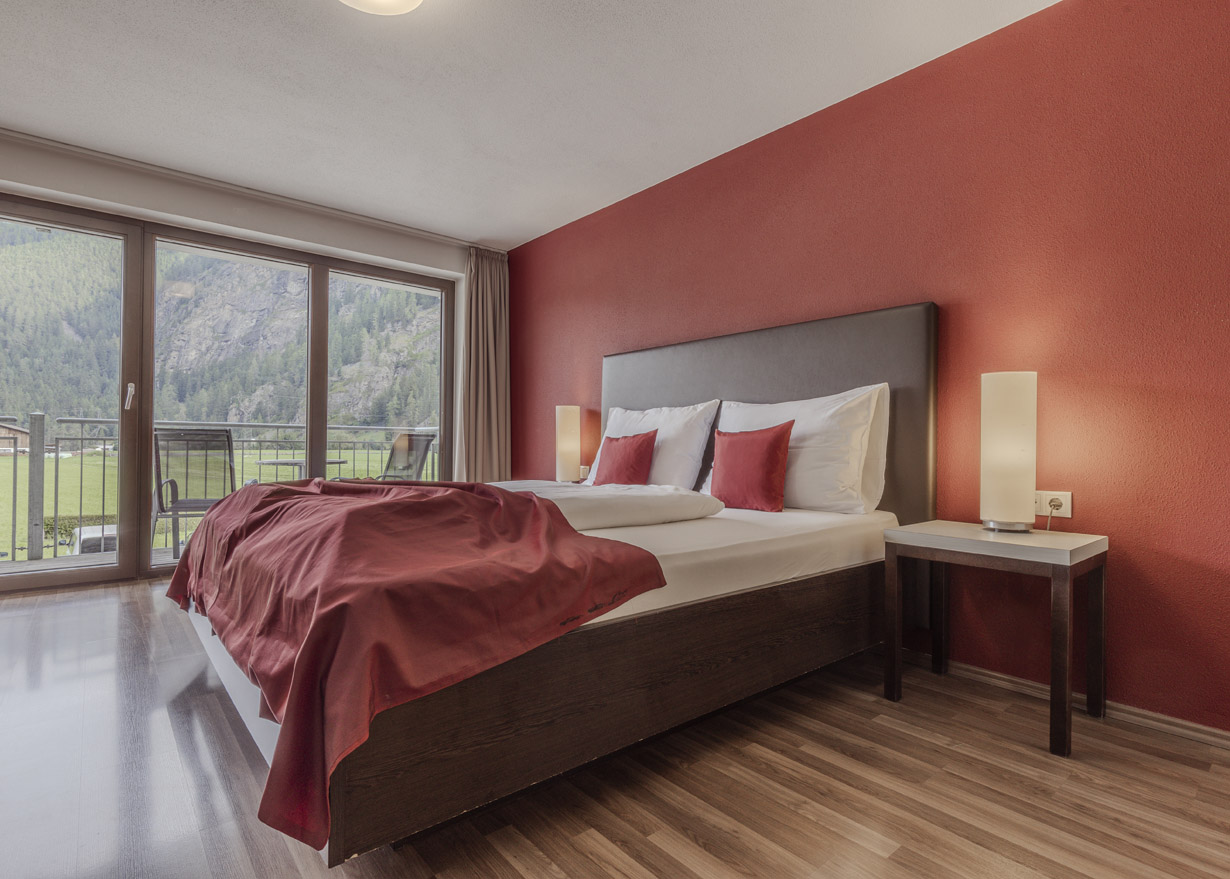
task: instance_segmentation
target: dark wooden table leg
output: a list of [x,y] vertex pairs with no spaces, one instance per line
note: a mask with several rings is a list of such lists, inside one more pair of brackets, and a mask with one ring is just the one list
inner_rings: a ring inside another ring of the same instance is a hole
[[1103,717],[1105,712],[1105,563],[1089,572],[1087,579],[1088,592],[1087,696],[1087,711],[1090,716]]
[[884,678],[884,695],[886,699],[898,702],[901,698],[902,676],[902,616],[903,612],[901,575],[896,545],[889,543],[885,546],[884,597],[884,647],[885,655]]
[[1064,758],[1071,754],[1071,709],[1072,705],[1071,682],[1072,629],[1071,610],[1072,576],[1070,567],[1053,564],[1051,571],[1051,692],[1050,719],[1050,752]]
[[932,663],[932,671],[937,674],[947,674],[949,665],[949,619],[948,596],[948,565],[942,562],[931,562],[930,594],[930,612]]

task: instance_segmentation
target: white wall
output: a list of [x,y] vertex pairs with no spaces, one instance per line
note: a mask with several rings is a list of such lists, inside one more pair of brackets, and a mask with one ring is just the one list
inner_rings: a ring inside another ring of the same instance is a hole
[[459,280],[464,274],[468,243],[402,226],[73,147],[0,129],[0,191],[165,223],[344,258],[349,258]]

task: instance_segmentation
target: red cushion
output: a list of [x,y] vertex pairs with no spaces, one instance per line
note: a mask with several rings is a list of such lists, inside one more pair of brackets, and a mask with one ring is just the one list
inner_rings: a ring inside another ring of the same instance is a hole
[[650,472],[657,433],[656,429],[645,433],[620,437],[608,437],[604,439],[593,485],[613,484],[642,485],[647,483]]
[[711,493],[729,507],[776,512],[783,510],[786,469],[790,436],[794,420],[770,428],[741,432],[716,431],[715,449]]

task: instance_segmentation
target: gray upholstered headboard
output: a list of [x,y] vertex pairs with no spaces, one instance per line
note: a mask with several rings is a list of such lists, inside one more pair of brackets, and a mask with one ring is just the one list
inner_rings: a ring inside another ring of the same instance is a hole
[[[936,518],[937,308],[928,302],[747,332],[606,356],[603,362],[603,416],[611,406],[635,409],[691,404],[716,398],[752,402],[778,402],[826,395],[881,382],[889,383],[891,404],[885,493],[879,508],[893,511],[903,525]],[[705,466],[711,460],[712,442]]]

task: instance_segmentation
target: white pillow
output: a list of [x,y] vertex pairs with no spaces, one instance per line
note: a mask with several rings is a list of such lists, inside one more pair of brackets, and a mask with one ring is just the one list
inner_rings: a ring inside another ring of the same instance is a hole
[[885,489],[890,412],[890,388],[885,383],[875,386],[880,391],[876,396],[868,440],[868,446],[863,469],[862,491],[865,513],[877,510]]
[[638,485],[608,484],[599,486],[536,480],[492,483],[509,491],[528,491],[555,504],[577,531],[662,524],[706,518],[722,511],[725,505],[715,497],[672,485]]
[[[674,485],[691,490],[696,483],[715,414],[719,405],[718,399],[706,402],[684,407],[666,407],[643,410],[628,410],[613,406],[608,413],[604,438],[635,435],[657,430],[648,484]],[[600,447],[585,484],[592,484],[597,473],[602,452]]]
[[752,404],[724,400],[716,429],[732,432],[762,429],[793,420],[785,484],[785,507],[860,514],[876,510],[884,489],[888,429],[889,389],[887,383],[855,389],[827,397],[770,404]]

